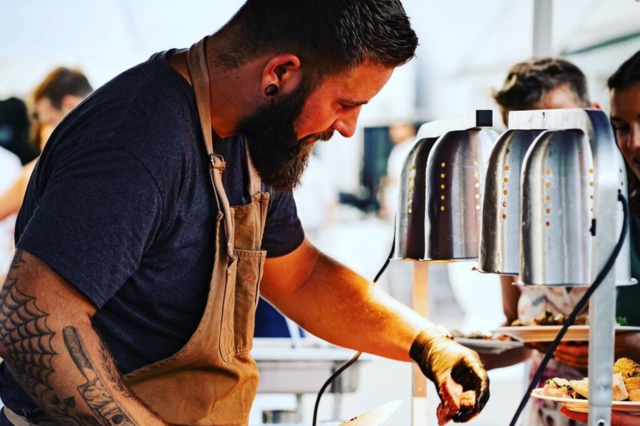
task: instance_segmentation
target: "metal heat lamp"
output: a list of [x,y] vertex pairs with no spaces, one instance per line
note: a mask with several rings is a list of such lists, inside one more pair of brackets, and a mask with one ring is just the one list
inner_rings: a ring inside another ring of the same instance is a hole
[[[491,154],[486,174],[479,265],[481,272],[520,276],[518,284],[549,286],[590,286],[614,251],[624,219],[618,200],[619,190],[626,196],[626,179],[624,162],[617,148],[608,118],[604,112],[591,109],[512,111],[509,118],[510,128],[502,134]],[[615,286],[636,283],[630,276],[629,247],[626,241],[614,269],[608,273],[590,300],[589,361],[589,426],[605,426],[610,424],[615,311]]]
[[[392,259],[414,260],[411,308],[425,317],[428,317],[429,296],[428,263],[436,262],[470,261],[478,258],[484,169],[498,134],[492,130],[492,110],[479,110],[470,114],[447,120],[440,120],[424,124],[418,131],[416,141],[406,159],[401,176],[398,209],[395,222],[395,239]],[[412,373],[412,426],[423,426],[427,425],[427,380],[415,364]]]

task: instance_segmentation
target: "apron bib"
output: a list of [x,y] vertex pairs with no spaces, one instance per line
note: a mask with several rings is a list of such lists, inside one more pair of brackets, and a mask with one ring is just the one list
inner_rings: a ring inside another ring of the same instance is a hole
[[[206,147],[211,160],[210,173],[219,212],[215,224],[215,256],[207,304],[202,318],[196,330],[184,347],[170,357],[126,374],[123,379],[136,396],[171,425],[187,425],[244,426],[248,424],[249,412],[258,387],[258,368],[250,353],[253,339],[255,315],[266,252],[260,249],[270,194],[261,192],[261,181],[251,162],[248,150],[249,186],[252,201],[246,205],[230,207],[221,179],[225,164],[223,159],[213,152],[210,104],[209,79],[205,55],[205,38],[189,48],[187,61]],[[7,417],[16,426],[38,424],[38,418],[25,419],[4,407]]]

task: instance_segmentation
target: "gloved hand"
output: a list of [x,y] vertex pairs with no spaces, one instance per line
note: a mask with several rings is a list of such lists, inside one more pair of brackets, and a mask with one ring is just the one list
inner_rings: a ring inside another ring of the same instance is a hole
[[433,382],[438,390],[442,403],[446,404],[440,392],[441,387],[450,376],[457,383],[462,386],[463,391],[475,391],[475,405],[471,407],[461,406],[458,412],[451,418],[455,422],[467,422],[482,410],[489,398],[489,379],[477,353],[457,343],[444,331],[436,326],[424,330],[415,339],[410,350],[410,356],[420,367],[425,376]]

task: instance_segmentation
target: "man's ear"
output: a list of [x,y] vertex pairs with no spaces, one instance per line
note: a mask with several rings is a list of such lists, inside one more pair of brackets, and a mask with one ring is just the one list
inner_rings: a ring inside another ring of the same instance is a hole
[[65,113],[65,114],[72,110],[76,106],[81,102],[82,98],[79,97],[74,95],[68,94],[64,95],[61,101],[61,111]]
[[589,104],[588,108],[597,109],[602,110],[602,109],[599,103],[595,102],[593,102]]
[[290,54],[281,54],[271,58],[266,64],[263,70],[261,85],[262,95],[266,97],[272,97],[279,93],[283,93],[287,94],[292,92],[297,88],[300,83],[302,78],[301,61],[296,55]]

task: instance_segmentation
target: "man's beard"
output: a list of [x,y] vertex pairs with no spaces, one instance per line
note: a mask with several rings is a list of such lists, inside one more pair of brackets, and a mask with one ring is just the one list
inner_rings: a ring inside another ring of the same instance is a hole
[[278,191],[291,192],[300,184],[301,178],[307,166],[309,157],[317,140],[329,140],[334,132],[329,131],[313,134],[298,140],[295,129],[295,124],[300,115],[312,88],[310,84],[303,83],[295,92],[289,95],[276,96],[271,103],[258,108],[255,112],[241,120],[237,129],[247,140],[250,157],[258,173],[263,181]]

